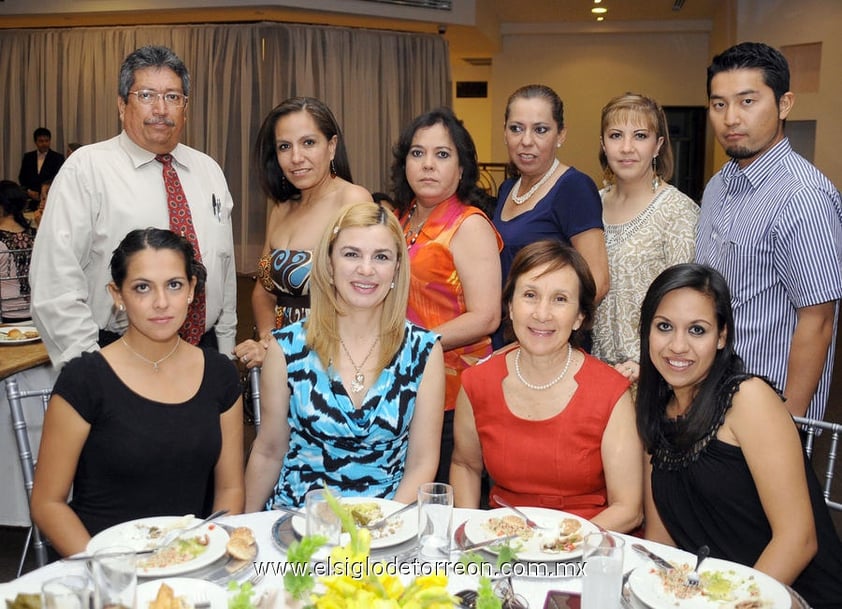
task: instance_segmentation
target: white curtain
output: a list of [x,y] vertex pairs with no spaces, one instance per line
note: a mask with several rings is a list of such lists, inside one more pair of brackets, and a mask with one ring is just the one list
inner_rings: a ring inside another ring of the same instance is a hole
[[127,53],[148,43],[169,46],[182,58],[190,71],[192,84],[184,143],[210,154],[223,167],[236,205],[234,224],[238,271],[253,271],[264,237],[267,206],[250,167],[254,137],[265,115],[283,99],[297,94],[321,98],[332,108],[344,131],[354,180],[372,191],[387,190],[392,148],[402,127],[418,114],[449,102],[450,76],[448,49],[442,36],[290,24],[260,23],[198,25],[12,30],[0,30],[0,82],[8,83],[0,100],[0,118],[5,129],[0,148],[1,177],[16,180],[23,153],[34,148],[31,132],[43,125],[53,132],[53,148],[63,153],[68,142],[92,143],[114,136],[120,129],[116,106],[118,70]]

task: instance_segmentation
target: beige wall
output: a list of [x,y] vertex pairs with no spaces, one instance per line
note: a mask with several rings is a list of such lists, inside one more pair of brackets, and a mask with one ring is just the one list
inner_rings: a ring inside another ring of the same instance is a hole
[[541,83],[550,86],[559,93],[565,103],[565,121],[568,132],[567,141],[559,155],[563,161],[588,174],[601,185],[601,171],[597,158],[601,108],[613,96],[629,91],[644,93],[655,98],[663,105],[705,105],[705,72],[708,61],[709,45],[708,32],[660,33],[643,32],[611,34],[515,34],[503,36],[502,52],[493,58],[491,93],[491,120],[488,127],[491,131],[492,161],[508,161],[502,137],[502,123],[507,97],[517,88],[528,83]]
[[839,152],[839,143],[842,139],[842,120],[839,115],[839,107],[842,96],[842,38],[839,33],[839,27],[842,22],[842,2],[834,0],[740,0],[737,17],[737,33],[739,41],[754,40],[765,42],[776,47],[795,44],[822,42],[822,50],[819,92],[813,93],[796,93],[795,106],[789,117],[794,120],[817,120],[815,163],[831,180],[837,188],[842,187],[842,156]]
[[[453,59],[451,67],[451,76],[453,80],[453,89],[452,96],[454,112],[464,123],[474,140],[477,149],[478,161],[483,162],[492,162],[492,138],[497,135],[490,127],[494,122],[491,113],[491,98],[493,91],[490,66],[473,66],[460,59]],[[488,82],[488,98],[456,98],[456,81],[483,81]]]

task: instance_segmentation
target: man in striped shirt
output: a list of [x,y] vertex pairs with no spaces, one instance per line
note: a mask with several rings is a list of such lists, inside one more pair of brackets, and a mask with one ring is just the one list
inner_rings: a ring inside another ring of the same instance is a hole
[[728,281],[733,301],[736,349],[745,361],[747,370],[770,379],[786,396],[788,409],[795,415],[822,419],[828,398],[834,354],[838,302],[842,295],[842,202],[835,186],[809,162],[793,151],[784,133],[785,120],[793,107],[794,95],[789,89],[789,66],[780,52],[762,43],[741,43],[715,57],[708,69],[709,120],[717,138],[731,159],[709,182],[704,192],[696,242],[696,261],[717,268]]

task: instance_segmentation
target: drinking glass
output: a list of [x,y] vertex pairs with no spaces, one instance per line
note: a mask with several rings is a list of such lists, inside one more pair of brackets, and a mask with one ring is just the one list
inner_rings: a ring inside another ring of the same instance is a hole
[[614,609],[620,606],[622,576],[624,541],[621,537],[606,532],[590,533],[585,537],[583,548],[583,559],[585,563],[582,597],[582,609]]
[[306,532],[307,536],[319,535],[326,538],[328,547],[339,545],[342,526],[338,515],[334,513],[326,499],[327,490],[323,489],[315,489],[308,492],[305,497],[305,508]]
[[418,492],[418,512],[419,516],[418,533],[418,541],[421,556],[437,558],[449,558],[451,546],[452,533],[453,489],[450,485],[441,483],[425,483],[420,486]]
[[94,585],[94,609],[131,609],[135,608],[137,582],[136,561],[136,554],[134,549],[121,546],[115,546],[102,549],[94,553],[92,564],[92,574]]
[[80,575],[65,575],[48,580],[41,586],[43,609],[89,609],[91,591],[88,578]]

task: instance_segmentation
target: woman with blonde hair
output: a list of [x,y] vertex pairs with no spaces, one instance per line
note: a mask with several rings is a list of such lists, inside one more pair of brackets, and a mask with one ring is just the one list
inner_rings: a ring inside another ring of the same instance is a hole
[[263,399],[262,422],[246,471],[246,504],[249,511],[281,505],[300,506],[308,490],[325,486],[345,496],[375,496],[409,502],[415,499],[419,484],[433,480],[438,460],[444,386],[443,356],[438,336],[405,320],[409,281],[409,268],[402,230],[393,212],[373,203],[354,203],[342,209],[330,222],[314,255],[311,282],[311,310],[308,319],[275,331],[264,362],[261,389]]
[[637,94],[627,93],[614,98],[603,108],[599,158],[605,174],[605,186],[601,192],[610,283],[610,290],[597,309],[593,328],[593,354],[614,366],[633,383],[638,379],[640,348],[638,326],[641,305],[647,288],[657,275],[671,265],[693,261],[695,232],[700,208],[694,201],[667,182],[673,174],[673,158],[666,115],[656,100]]

